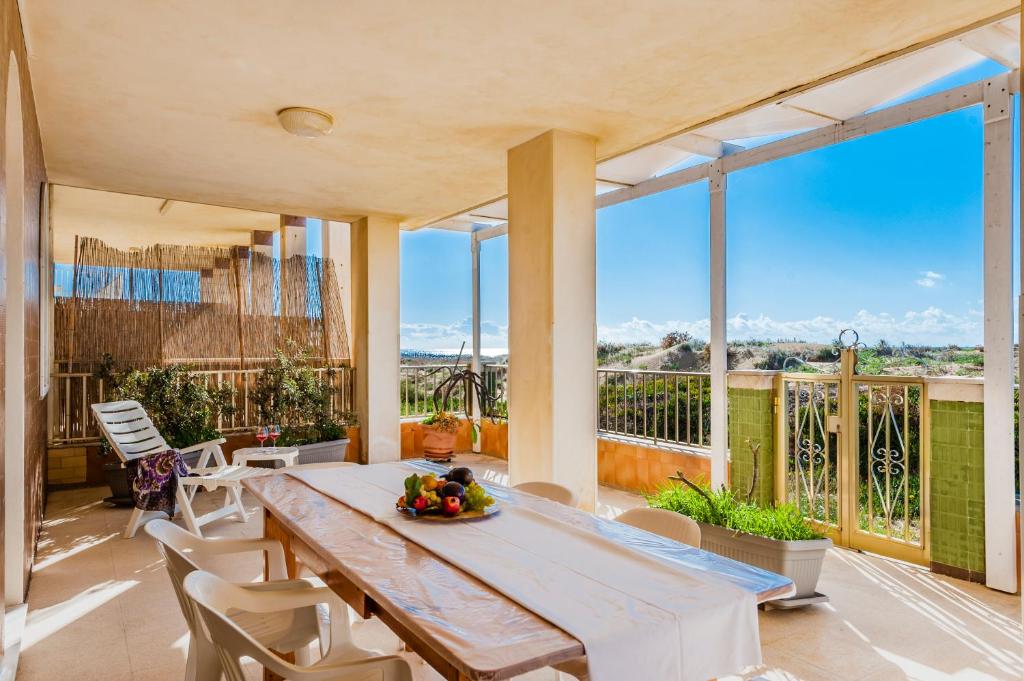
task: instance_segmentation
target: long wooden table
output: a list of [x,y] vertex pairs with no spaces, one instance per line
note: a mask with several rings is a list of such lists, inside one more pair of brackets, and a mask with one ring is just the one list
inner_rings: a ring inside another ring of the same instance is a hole
[[[248,479],[242,483],[264,507],[264,536],[280,540],[285,548],[290,576],[296,576],[299,562],[313,572],[364,618],[377,616],[408,646],[449,681],[486,681],[503,679],[584,656],[584,645],[572,636],[424,548],[365,515],[285,474]],[[695,569],[715,571],[733,583],[756,594],[759,603],[789,596],[793,591],[792,581],[700,550],[670,543],[676,560],[682,550]],[[625,536],[635,532],[640,544],[651,544],[650,535],[567,508],[565,521],[590,524]],[[488,485],[503,502],[530,503],[528,495]]]

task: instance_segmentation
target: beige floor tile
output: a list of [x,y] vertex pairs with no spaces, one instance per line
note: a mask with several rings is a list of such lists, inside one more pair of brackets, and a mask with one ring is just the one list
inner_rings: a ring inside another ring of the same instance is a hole
[[[762,677],[770,681],[805,681],[857,679],[861,681],[908,679],[964,681],[1014,679],[1024,666],[1020,650],[1020,600],[976,585],[935,575],[913,566],[837,549],[827,559],[818,589],[831,597],[831,603],[795,611],[768,610],[759,615],[765,666],[728,680]],[[120,539],[130,512],[106,507],[100,502],[106,490],[93,488],[51,494],[29,594],[28,647],[22,654],[18,681],[48,681],[67,678],[77,681],[179,681],[183,678],[187,630],[154,543],[143,531],[133,540]],[[203,528],[210,536],[262,536],[262,517],[251,497],[245,496],[247,508],[254,512],[246,524],[226,519]],[[261,579],[262,565],[259,555],[220,558],[213,568],[238,582]],[[398,640],[377,620],[357,625],[354,634],[359,645],[392,653]],[[599,490],[598,513],[607,518],[644,503],[639,496],[604,487]],[[507,483],[507,463],[487,456],[461,456],[458,463],[471,466],[481,479]],[[435,681],[442,677],[409,653],[417,681]],[[202,494],[196,500],[197,511],[211,510],[220,504],[220,495]],[[549,668],[518,678],[530,681],[555,681],[556,675]],[[262,676],[254,664],[245,671],[254,681]]]

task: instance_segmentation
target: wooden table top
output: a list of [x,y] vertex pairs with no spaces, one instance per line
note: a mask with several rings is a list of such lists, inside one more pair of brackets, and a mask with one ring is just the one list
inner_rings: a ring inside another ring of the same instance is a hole
[[[436,667],[449,666],[464,677],[480,681],[503,679],[584,655],[584,645],[567,633],[429,551],[369,517],[287,475],[281,474],[247,479],[243,483],[288,535],[296,555],[362,614],[377,614],[391,626],[402,628],[429,648],[417,651]],[[786,578],[668,540],[567,507],[563,519],[693,569],[715,572],[730,582],[756,594],[759,602],[789,595],[794,586]],[[502,502],[531,505],[533,498],[517,491],[484,482],[490,492]],[[446,470],[430,463],[414,462],[424,470]],[[372,608],[365,608],[364,597],[371,600]]]

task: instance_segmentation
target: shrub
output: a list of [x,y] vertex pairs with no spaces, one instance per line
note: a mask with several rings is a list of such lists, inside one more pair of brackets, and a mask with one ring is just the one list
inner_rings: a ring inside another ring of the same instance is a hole
[[192,371],[188,365],[173,365],[165,367],[151,367],[143,370],[133,369],[117,372],[111,357],[106,355],[96,375],[113,388],[111,394],[114,400],[136,400],[144,407],[157,430],[172,447],[183,448],[222,437],[216,426],[220,416],[229,416],[234,413],[232,388],[228,386],[217,388],[211,387],[203,376]]
[[649,507],[670,510],[690,517],[696,521],[720,526],[737,531],[778,540],[797,540],[818,539],[822,537],[802,515],[794,505],[784,504],[768,507],[742,501],[724,487],[714,492],[702,485],[700,492],[689,487],[672,485],[646,497]]
[[692,337],[689,333],[680,331],[672,331],[663,336],[660,342],[661,349],[669,349],[677,346],[688,345],[692,338]]
[[331,371],[324,380],[319,378],[314,370],[308,366],[309,354],[289,341],[285,350],[276,350],[274,362],[257,376],[254,387],[250,391],[250,398],[256,406],[261,421],[266,424],[275,424],[281,427],[280,445],[298,445],[341,439],[344,434],[344,427],[334,416],[330,407],[333,389],[330,383]]

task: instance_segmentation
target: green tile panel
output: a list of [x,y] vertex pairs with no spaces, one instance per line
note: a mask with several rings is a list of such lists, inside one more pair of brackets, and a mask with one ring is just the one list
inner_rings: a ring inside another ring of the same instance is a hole
[[985,572],[984,521],[984,461],[983,404],[979,402],[957,402],[932,400],[931,405],[931,449],[930,472],[931,561],[977,574]]
[[774,498],[774,429],[773,406],[774,391],[769,389],[729,388],[728,393],[728,430],[730,451],[731,485],[733,490],[745,495],[750,488],[753,466],[753,456],[746,439],[761,443],[758,465],[758,479],[753,497],[758,503],[771,504]]

